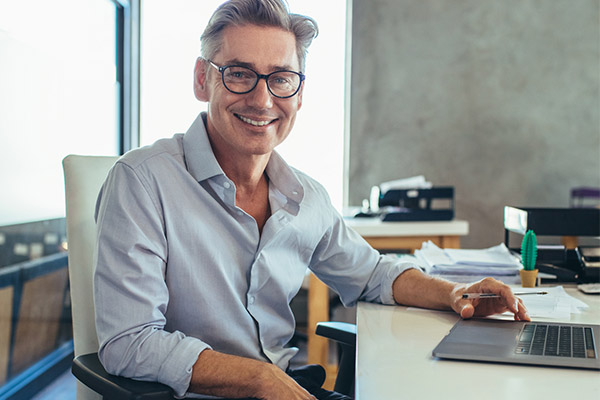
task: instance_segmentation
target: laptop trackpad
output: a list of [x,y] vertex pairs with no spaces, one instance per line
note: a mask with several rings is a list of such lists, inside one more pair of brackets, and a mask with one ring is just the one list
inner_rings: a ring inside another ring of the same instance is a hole
[[522,322],[488,319],[471,319],[469,320],[460,320],[452,329],[451,334],[445,337],[442,341],[433,351],[433,355],[437,357],[442,357],[453,358],[452,355],[458,355],[462,358],[477,360],[484,360],[491,356],[507,356],[512,354],[516,345],[518,342],[519,334],[524,323]]

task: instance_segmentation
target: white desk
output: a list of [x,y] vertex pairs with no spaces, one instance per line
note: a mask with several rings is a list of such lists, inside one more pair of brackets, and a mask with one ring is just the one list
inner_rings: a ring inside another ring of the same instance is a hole
[[351,227],[376,249],[385,250],[391,250],[404,249],[412,251],[421,248],[421,244],[425,241],[430,240],[442,248],[460,248],[460,236],[466,236],[469,232],[469,225],[467,221],[460,220],[442,221],[388,222],[383,222],[378,219],[366,218],[355,218],[346,220],[347,225]]
[[[458,319],[458,315],[451,312],[442,312],[395,306],[385,306],[359,302],[357,313],[357,345],[356,400],[393,399],[458,399],[462,400],[549,399],[600,399],[600,372],[596,371],[561,368],[551,368],[433,359],[431,351],[448,332]],[[572,314],[571,322],[600,323],[600,296],[584,295],[574,288],[566,288],[567,292],[591,306],[584,314]]]

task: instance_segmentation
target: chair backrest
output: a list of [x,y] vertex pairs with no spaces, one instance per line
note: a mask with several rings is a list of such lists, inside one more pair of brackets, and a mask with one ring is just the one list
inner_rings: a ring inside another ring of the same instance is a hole
[[[93,256],[96,237],[96,228],[94,218],[94,211],[98,193],[110,169],[119,157],[115,156],[91,156],[69,155],[63,159],[65,182],[67,234],[70,290],[73,326],[74,348],[75,356],[97,352],[99,346],[96,332],[93,296],[93,279],[94,269]],[[78,384],[78,399],[85,398],[79,394],[81,389]]]

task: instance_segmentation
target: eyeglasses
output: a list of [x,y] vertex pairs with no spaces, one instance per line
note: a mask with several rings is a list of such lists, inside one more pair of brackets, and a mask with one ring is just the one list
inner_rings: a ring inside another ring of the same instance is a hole
[[274,96],[280,98],[288,98],[293,96],[299,91],[301,84],[305,77],[302,73],[291,71],[276,71],[266,75],[260,74],[253,70],[247,67],[236,65],[218,66],[211,61],[207,60],[210,64],[221,73],[223,83],[226,89],[235,94],[245,94],[251,92],[257,85],[259,79],[265,79],[269,92]]

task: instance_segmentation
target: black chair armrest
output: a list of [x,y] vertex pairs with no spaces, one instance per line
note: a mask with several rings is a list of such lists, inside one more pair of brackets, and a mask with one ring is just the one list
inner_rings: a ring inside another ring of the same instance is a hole
[[327,322],[321,322],[317,323],[316,334],[336,341],[341,344],[348,345],[354,347],[356,346],[356,325],[350,323],[329,321]]
[[104,399],[119,400],[170,400],[174,399],[172,389],[168,386],[155,382],[145,382],[108,374],[98,359],[98,353],[92,353],[78,356],[73,360],[72,367],[72,373],[79,381],[87,386],[94,391],[103,396]]
[[337,376],[334,388],[335,391],[353,397],[354,391],[356,348],[356,325],[348,323],[328,321],[330,322],[321,322],[317,323],[316,334],[328,338],[337,342],[341,351]]

